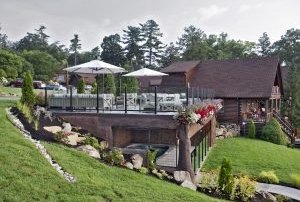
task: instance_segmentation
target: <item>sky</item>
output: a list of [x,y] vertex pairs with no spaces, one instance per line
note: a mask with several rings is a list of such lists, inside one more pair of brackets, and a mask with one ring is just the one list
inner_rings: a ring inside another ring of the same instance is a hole
[[126,29],[129,26],[136,26],[140,23],[144,23],[149,19],[155,20],[159,25],[163,34],[163,43],[174,42],[183,32],[184,26],[193,25],[202,29],[208,34],[218,34],[222,32],[227,32],[230,38],[256,42],[263,32],[267,32],[272,41],[278,40],[285,33],[287,29],[294,28],[300,28],[300,0],[146,0],[53,0],[0,0],[0,25],[2,28],[1,32],[7,34],[10,40],[15,41],[25,36],[27,32],[32,32],[41,25],[47,26],[47,33],[51,38],[50,42],[59,41],[68,47],[74,34],[78,34],[82,44],[82,50],[87,51],[95,47],[100,45],[104,36],[117,33],[122,34],[122,30]]

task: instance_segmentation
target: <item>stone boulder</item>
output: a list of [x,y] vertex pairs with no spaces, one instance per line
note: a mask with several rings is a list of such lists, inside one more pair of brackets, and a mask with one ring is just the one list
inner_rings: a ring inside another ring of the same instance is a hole
[[258,192],[258,193],[254,201],[265,202],[276,202],[277,200],[275,196],[268,192],[262,191]]
[[100,158],[100,154],[99,151],[90,145],[83,145],[76,148],[80,151],[84,151],[83,152],[88,154],[90,156],[96,158]]
[[218,137],[223,135],[224,131],[224,129],[222,128],[216,128],[216,136]]
[[131,156],[131,160],[134,168],[137,169],[141,169],[143,162],[143,157],[139,154],[133,154],[135,155]]
[[58,132],[62,131],[62,128],[59,126],[44,126],[43,129],[51,133],[56,134]]
[[72,129],[72,127],[70,123],[63,123],[63,127],[65,127],[61,130],[66,133],[70,133]]
[[181,186],[187,188],[192,189],[190,190],[196,191],[197,190],[197,186],[190,181],[188,180],[184,180],[186,181],[182,182]]
[[126,162],[124,165],[125,167],[131,170],[134,168],[133,164],[130,162]]
[[190,175],[190,173],[186,171],[174,171],[173,176],[174,176],[174,180],[178,183],[183,183],[185,181],[190,181],[190,182],[192,181]]
[[75,146],[79,143],[81,143],[87,138],[80,136],[80,134],[75,132],[71,132],[69,136],[68,134],[67,140],[66,142],[70,145]]

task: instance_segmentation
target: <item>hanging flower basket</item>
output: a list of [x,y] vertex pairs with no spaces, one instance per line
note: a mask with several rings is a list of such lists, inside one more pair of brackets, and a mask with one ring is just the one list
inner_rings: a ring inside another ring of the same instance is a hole
[[197,123],[198,124],[202,125],[222,107],[221,101],[218,102],[214,101],[216,102],[206,103],[202,103],[183,108],[179,109],[174,116],[174,118],[180,126],[181,125],[189,125]]

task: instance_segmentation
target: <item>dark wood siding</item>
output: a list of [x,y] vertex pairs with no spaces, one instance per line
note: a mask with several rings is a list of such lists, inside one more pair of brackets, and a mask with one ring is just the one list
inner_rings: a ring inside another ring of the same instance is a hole
[[238,99],[224,99],[224,109],[219,112],[217,116],[217,118],[218,122],[229,123],[238,123],[239,121],[239,111],[240,111],[239,107],[239,103]]
[[161,86],[168,87],[185,87],[186,85],[186,77],[185,73],[169,73],[169,76],[165,76],[162,78],[162,82]]

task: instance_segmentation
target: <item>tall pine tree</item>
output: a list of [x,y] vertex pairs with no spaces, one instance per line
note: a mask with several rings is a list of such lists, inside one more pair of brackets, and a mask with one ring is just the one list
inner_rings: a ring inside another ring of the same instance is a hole
[[257,48],[260,55],[262,56],[266,56],[270,55],[272,51],[270,39],[266,32],[263,33],[263,34],[258,40]]
[[81,46],[79,36],[78,34],[74,34],[74,38],[69,41],[71,42],[69,50],[74,53],[74,65],[77,65],[77,61],[78,53],[81,48]]
[[143,57],[143,52],[141,44],[142,40],[141,32],[141,28],[140,27],[128,26],[127,30],[123,30],[124,34],[122,39],[125,46],[124,48],[126,57],[128,61],[135,65],[135,69],[136,69],[142,65],[143,65],[144,62]]
[[144,42],[143,47],[143,49],[145,53],[145,58],[146,64],[149,68],[153,68],[157,67],[157,62],[160,60],[162,51],[163,51],[164,46],[161,40],[163,34],[160,31],[159,25],[153,20],[148,20],[145,24],[140,24],[142,32],[141,36],[142,36]]

